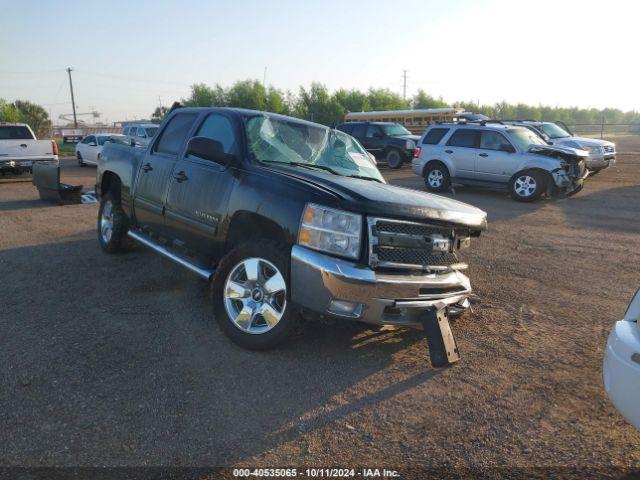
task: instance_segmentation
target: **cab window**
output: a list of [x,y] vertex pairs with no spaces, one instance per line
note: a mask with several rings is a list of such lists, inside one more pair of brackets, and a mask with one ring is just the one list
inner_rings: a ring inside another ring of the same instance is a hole
[[162,132],[154,148],[153,152],[176,156],[181,150],[185,140],[196,118],[197,114],[188,114],[176,114],[169,122]]
[[[237,142],[233,127],[229,119],[225,116],[217,114],[212,114],[207,117],[198,130],[195,136],[200,136],[209,138],[217,141],[221,143],[225,153],[235,153],[237,150]],[[189,155],[190,158],[199,158],[192,155]]]

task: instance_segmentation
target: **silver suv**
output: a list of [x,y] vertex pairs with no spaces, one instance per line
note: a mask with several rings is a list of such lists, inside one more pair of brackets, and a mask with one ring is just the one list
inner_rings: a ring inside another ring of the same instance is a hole
[[556,123],[528,120],[517,120],[505,122],[514,125],[524,126],[539,134],[542,138],[550,144],[570,147],[587,151],[589,155],[586,159],[586,165],[592,175],[616,163],[616,155],[615,144],[609,141],[575,136],[565,124],[561,122]]
[[547,144],[542,138],[528,128],[503,124],[499,122],[467,123],[435,124],[426,129],[418,143],[412,163],[413,172],[424,178],[427,189],[437,192],[447,191],[453,183],[503,188],[507,188],[514,199],[521,201],[533,201],[544,195],[573,195],[582,189],[584,178],[589,175],[584,162],[589,153],[578,149]]
[[125,126],[122,131],[123,135],[127,136],[134,146],[147,147],[156,133],[159,127],[157,124],[145,123],[133,123]]

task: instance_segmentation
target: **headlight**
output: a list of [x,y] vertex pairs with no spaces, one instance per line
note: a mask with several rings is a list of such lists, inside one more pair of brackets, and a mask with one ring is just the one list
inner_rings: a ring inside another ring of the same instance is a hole
[[598,155],[603,153],[602,147],[600,146],[590,146],[584,145],[580,148],[587,151],[591,154]]
[[415,142],[411,140],[406,140],[405,148],[408,150],[413,150],[415,147]]
[[358,259],[360,252],[362,221],[363,216],[310,203],[305,206],[298,236],[298,244],[317,250],[340,256]]

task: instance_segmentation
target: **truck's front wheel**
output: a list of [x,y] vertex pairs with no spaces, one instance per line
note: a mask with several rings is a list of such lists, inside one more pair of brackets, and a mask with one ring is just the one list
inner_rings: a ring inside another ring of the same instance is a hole
[[289,274],[289,256],[285,249],[270,241],[260,241],[255,243],[241,245],[226,255],[220,263],[212,284],[212,289],[215,318],[226,335],[237,344],[245,348],[254,349],[267,349],[275,347],[289,336],[296,325],[298,316],[290,301]]

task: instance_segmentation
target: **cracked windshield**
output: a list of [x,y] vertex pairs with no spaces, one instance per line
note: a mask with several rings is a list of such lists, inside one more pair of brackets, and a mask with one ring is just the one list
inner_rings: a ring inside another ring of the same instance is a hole
[[260,162],[284,164],[298,168],[314,169],[336,175],[372,180],[385,183],[384,179],[366,152],[352,137],[333,129],[324,128],[300,122],[296,122],[265,116],[257,116],[249,119],[246,126],[249,147],[254,157]]

